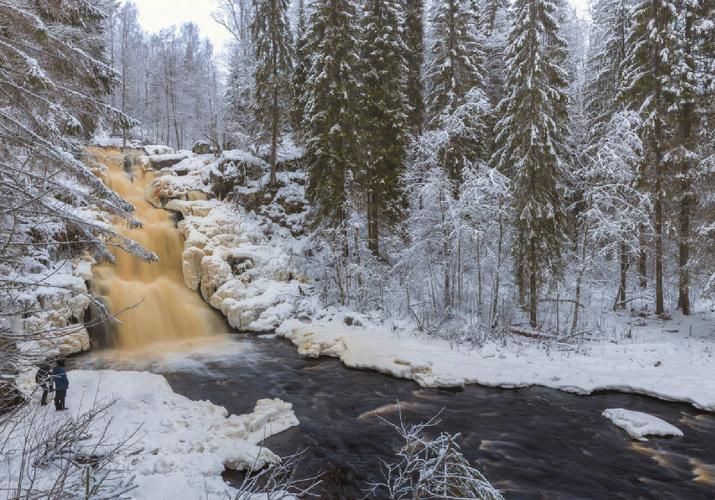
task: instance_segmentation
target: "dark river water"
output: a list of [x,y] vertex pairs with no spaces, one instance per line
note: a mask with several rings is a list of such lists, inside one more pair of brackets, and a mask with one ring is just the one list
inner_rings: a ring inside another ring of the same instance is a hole
[[[151,362],[141,368],[91,357],[77,359],[77,366],[144,369],[165,375],[175,391],[195,400],[208,400],[238,414],[250,412],[258,398],[276,397],[292,403],[301,425],[266,440],[266,446],[282,456],[306,449],[298,470],[300,478],[322,473],[321,498],[354,499],[363,497],[366,486],[381,479],[380,459],[391,460],[401,443],[398,435],[371,412],[383,407],[378,414],[391,421],[398,419],[394,403],[400,401],[404,420],[415,423],[427,420],[441,411],[440,420],[434,431],[461,432],[462,452],[510,499],[715,499],[715,416],[686,405],[620,393],[605,393],[584,397],[543,388],[508,390],[471,386],[461,391],[422,389],[414,383],[371,372],[347,369],[337,360],[325,358],[314,360],[299,358],[293,346],[282,340],[238,335],[226,340],[233,348],[218,354],[187,355],[183,362]],[[654,438],[645,443],[635,442],[600,414],[604,409],[619,407],[651,413],[681,428],[686,436],[672,439]],[[225,476],[229,482],[239,479],[230,473]]]

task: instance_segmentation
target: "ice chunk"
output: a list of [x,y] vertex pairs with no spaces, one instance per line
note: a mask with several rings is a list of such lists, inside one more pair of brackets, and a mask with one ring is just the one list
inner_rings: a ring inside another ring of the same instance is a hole
[[682,431],[676,427],[661,419],[652,415],[646,413],[619,408],[605,410],[602,415],[627,432],[631,438],[643,441],[647,440],[646,436],[658,436],[665,437],[674,436],[678,437],[683,436]]

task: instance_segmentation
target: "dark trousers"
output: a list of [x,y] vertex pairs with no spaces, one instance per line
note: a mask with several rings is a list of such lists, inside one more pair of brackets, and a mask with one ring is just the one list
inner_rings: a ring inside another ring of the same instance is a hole
[[64,410],[65,408],[65,404],[66,390],[56,390],[55,393],[54,402],[56,410]]
[[47,385],[41,385],[42,391],[41,401],[41,405],[46,405],[47,403],[47,398],[49,389]]

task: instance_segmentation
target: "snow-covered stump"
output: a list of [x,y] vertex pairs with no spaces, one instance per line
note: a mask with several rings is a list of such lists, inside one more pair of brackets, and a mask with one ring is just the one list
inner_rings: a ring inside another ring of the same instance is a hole
[[672,437],[682,437],[683,433],[680,429],[659,418],[652,415],[636,411],[618,408],[620,409],[608,409],[603,411],[602,415],[612,421],[614,425],[624,430],[632,439],[642,441],[647,441],[647,436]]

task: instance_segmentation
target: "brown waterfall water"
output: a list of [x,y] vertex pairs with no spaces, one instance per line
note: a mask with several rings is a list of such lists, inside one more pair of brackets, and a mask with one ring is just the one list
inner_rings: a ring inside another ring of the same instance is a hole
[[159,256],[159,262],[145,262],[121,250],[112,250],[117,263],[108,263],[95,266],[94,271],[96,292],[105,298],[112,312],[117,314],[120,310],[117,341],[121,349],[137,349],[157,342],[184,340],[226,330],[225,326],[218,314],[205,303],[198,294],[185,286],[182,273],[182,261],[183,241],[169,212],[155,207],[145,200],[145,190],[155,177],[155,172],[140,166],[124,167],[124,155],[117,149],[94,148],[89,152],[108,169],[103,182],[135,207],[135,216],[144,226],[139,229],[131,229],[119,221],[114,228],[123,236],[133,239]]

